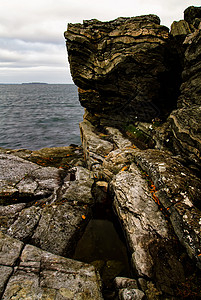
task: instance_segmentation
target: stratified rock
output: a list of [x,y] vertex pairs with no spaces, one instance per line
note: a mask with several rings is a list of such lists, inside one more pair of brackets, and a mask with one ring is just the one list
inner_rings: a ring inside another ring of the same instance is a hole
[[[80,88],[79,92],[80,102],[88,111],[94,115],[99,114],[105,114],[105,122],[108,118],[108,124],[118,116],[116,122],[122,123],[124,120],[137,118],[146,121],[151,120],[159,115],[164,116],[176,103],[175,87],[177,84],[175,79],[177,61],[173,53],[170,59],[169,37],[168,28],[159,25],[160,21],[158,17],[154,15],[149,15],[140,17],[124,18],[119,18],[113,21],[107,22],[101,22],[97,20],[84,21],[84,24],[69,24],[68,29],[65,34],[71,71],[74,82]],[[168,88],[171,83],[171,90]]]
[[192,107],[185,107],[174,111],[170,114],[169,119],[171,123],[171,126],[173,134],[173,144],[174,148],[177,154],[179,154],[188,161],[194,162],[197,167],[201,166],[200,156],[201,150],[201,106],[195,105],[190,106]]
[[201,54],[201,31],[198,30],[196,36],[190,41],[190,45],[187,48],[185,52],[185,61],[184,70],[182,74],[183,82],[181,86],[181,95],[178,100],[178,106],[181,107],[189,107],[193,105],[201,105],[201,62],[200,58]]
[[201,59],[200,61],[201,53],[201,30],[195,29],[193,33],[186,37],[184,43],[188,45],[184,54],[184,69],[182,73],[182,78],[183,82],[180,89],[181,90],[181,94],[178,99],[178,110],[176,110],[171,113],[169,118],[170,122],[170,128],[172,129],[173,135],[172,139],[174,151],[179,154],[188,162],[194,163],[196,167],[197,164],[199,169],[201,165],[200,157],[201,145],[201,134],[200,136],[201,128]]
[[[43,251],[40,249],[30,245],[25,246],[22,252],[15,251],[15,260],[10,259],[13,255],[14,250],[17,250],[15,245],[19,245],[21,250],[23,245],[22,243],[5,235],[1,235],[0,241],[4,242],[5,246],[0,248],[1,253],[0,268],[5,273],[1,273],[0,293],[3,293],[2,298],[3,300],[16,299],[47,299],[52,300],[83,299],[87,299],[91,300],[96,299],[103,299],[100,289],[100,278],[93,266],[65,258]],[[20,263],[15,265],[16,258]],[[5,261],[1,261],[3,257]],[[11,266],[15,266],[14,270]]]

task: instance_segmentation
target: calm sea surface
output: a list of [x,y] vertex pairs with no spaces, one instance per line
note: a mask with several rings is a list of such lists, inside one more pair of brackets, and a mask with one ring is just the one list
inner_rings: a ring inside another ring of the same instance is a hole
[[15,149],[24,148],[32,150],[36,150],[45,147],[52,147],[67,146],[71,144],[81,144],[80,137],[79,124],[82,120],[84,111],[79,102],[78,98],[77,87],[72,84],[47,84],[9,85],[0,85],[0,147]]

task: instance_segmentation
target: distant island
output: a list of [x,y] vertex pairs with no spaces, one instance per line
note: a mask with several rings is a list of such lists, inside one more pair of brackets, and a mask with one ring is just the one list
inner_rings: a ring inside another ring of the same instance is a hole
[[47,84],[49,83],[37,82],[32,82],[28,83],[22,83],[22,85],[26,85],[35,84],[39,85],[37,84],[42,85],[40,84],[45,85],[43,84]]

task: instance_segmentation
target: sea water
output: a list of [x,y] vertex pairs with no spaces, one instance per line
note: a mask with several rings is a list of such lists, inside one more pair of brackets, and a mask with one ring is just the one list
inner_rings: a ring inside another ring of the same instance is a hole
[[71,144],[81,145],[79,126],[79,122],[82,122],[84,110],[81,106],[78,99],[77,87],[72,84],[5,84],[7,85],[0,84],[0,147],[14,149],[19,149],[23,148],[32,150],[36,150],[45,147],[52,147],[67,146]]

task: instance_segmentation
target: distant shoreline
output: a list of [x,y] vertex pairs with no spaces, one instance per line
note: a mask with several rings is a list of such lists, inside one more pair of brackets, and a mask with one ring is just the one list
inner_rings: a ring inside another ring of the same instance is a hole
[[0,85],[76,85],[73,83],[38,83],[32,82],[34,83],[29,82],[31,83],[0,83]]
[[49,83],[37,82],[32,82],[28,83],[22,83],[20,84],[25,85],[33,84],[42,85],[40,84],[45,85],[43,84],[47,85]]

